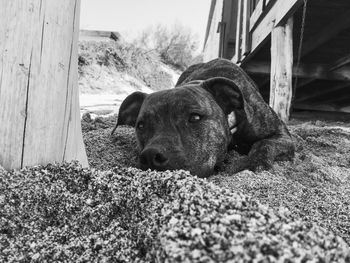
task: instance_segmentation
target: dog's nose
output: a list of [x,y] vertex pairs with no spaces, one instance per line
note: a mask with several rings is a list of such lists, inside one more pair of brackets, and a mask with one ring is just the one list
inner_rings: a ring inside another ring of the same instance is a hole
[[140,159],[141,168],[143,169],[147,169],[149,168],[157,170],[165,170],[166,166],[167,165],[169,161],[167,156],[159,150],[155,148],[148,148],[141,152]]

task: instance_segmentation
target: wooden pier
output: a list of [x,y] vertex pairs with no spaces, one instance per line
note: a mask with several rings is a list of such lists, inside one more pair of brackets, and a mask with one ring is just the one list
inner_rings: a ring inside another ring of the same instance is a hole
[[216,57],[223,57],[229,59],[238,64],[255,80],[263,97],[286,122],[288,119],[290,106],[293,102],[293,109],[350,112],[350,0],[345,0],[212,0],[204,48],[204,57],[206,61]]

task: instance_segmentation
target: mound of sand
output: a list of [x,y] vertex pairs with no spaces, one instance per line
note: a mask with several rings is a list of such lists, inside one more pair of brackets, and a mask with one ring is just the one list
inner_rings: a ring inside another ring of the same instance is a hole
[[[314,223],[333,231],[338,235],[343,237],[350,245],[350,130],[347,124],[342,122],[319,121],[307,122],[293,121],[289,127],[296,144],[296,156],[294,162],[277,162],[270,171],[259,171],[255,173],[248,171],[235,173],[240,159],[244,157],[232,152],[228,154],[224,165],[219,172],[208,180],[223,188],[228,188],[236,192],[241,192],[255,198],[264,204],[268,205],[277,211],[281,207],[288,208],[296,218],[304,220],[310,224]],[[92,166],[103,170],[110,169],[121,164],[127,167],[136,165],[137,145],[133,128],[120,127],[112,137],[109,133],[115,122],[116,116],[104,119],[110,126],[89,131],[85,130],[84,137],[87,147],[88,158]]]
[[285,209],[275,211],[244,195],[197,178],[184,171],[168,172],[144,172],[131,168],[118,168],[103,172],[83,168],[74,163],[57,166],[35,167],[17,172],[9,173],[2,171],[0,175],[0,202],[1,210],[0,233],[0,262],[174,262],[222,262],[232,260],[236,262],[289,262],[293,261],[302,262],[345,262],[350,260],[349,248],[343,240],[328,231],[317,226],[308,227],[303,221],[295,221]]
[[86,114],[83,118],[84,139],[91,168],[83,169],[76,163],[31,168],[9,172],[0,169],[0,262],[201,262],[350,262],[349,234],[350,195],[350,131],[321,123],[295,123],[289,127],[296,141],[297,151],[294,162],[280,162],[268,171],[234,173],[237,162],[242,156],[229,152],[225,165],[219,173],[207,179],[199,179],[184,171],[161,172],[141,171],[131,167],[136,165],[137,147],[133,129],[118,127],[116,134],[111,137],[110,132],[115,122],[115,117],[90,119]]

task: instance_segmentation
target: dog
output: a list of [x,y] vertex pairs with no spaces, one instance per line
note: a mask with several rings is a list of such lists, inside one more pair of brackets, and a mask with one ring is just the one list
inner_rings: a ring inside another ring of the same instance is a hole
[[162,171],[180,169],[189,170],[192,174],[202,177],[207,177],[213,173],[216,166],[221,164],[228,150],[234,150],[241,154],[247,155],[247,162],[242,169],[256,170],[259,166],[265,169],[270,169],[274,161],[281,160],[293,160],[295,148],[289,131],[284,123],[262,98],[255,83],[240,67],[226,59],[216,59],[209,62],[196,64],[191,66],[181,74],[174,88],[148,94],[140,92],[134,92],[123,101],[120,107],[117,122],[112,132],[120,125],[127,125],[135,127],[137,139],[140,151],[139,160],[139,168],[144,170],[149,169]]

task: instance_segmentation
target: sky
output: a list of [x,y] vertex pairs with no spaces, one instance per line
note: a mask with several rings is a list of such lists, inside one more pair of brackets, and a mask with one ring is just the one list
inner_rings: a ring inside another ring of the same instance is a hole
[[80,28],[83,29],[100,30],[115,31],[119,32],[127,39],[135,36],[145,28],[161,23],[170,27],[178,22],[191,29],[193,33],[197,34],[201,47],[203,44],[211,0],[81,0],[81,5]]

